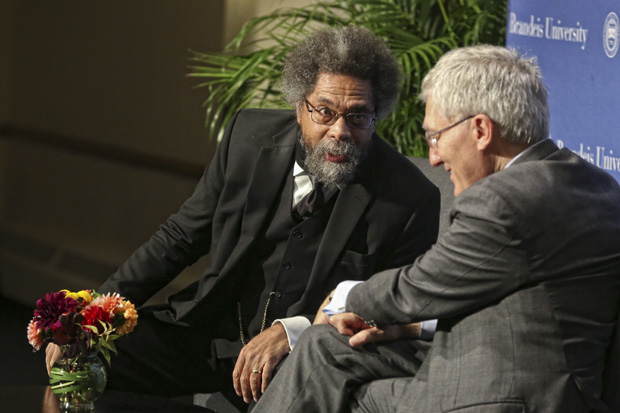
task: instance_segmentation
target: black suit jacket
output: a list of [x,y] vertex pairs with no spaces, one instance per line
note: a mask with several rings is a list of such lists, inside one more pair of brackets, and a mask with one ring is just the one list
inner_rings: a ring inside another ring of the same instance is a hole
[[[270,213],[275,207],[283,182],[292,172],[295,144],[300,130],[293,111],[277,110],[243,110],[234,117],[228,126],[214,157],[192,195],[173,216],[103,284],[100,291],[116,291],[140,305],[174,278],[182,270],[210,251],[212,264],[201,279],[169,298],[169,305],[162,308],[158,316],[164,320],[191,325],[206,320],[222,320],[222,336],[239,334],[236,325],[225,312],[233,308],[237,293],[252,274],[245,271],[245,261],[251,254],[258,233],[264,230]],[[313,316],[324,297],[341,281],[347,279],[365,279],[377,271],[410,263],[435,242],[438,226],[439,192],[412,163],[374,135],[367,165],[358,180],[349,184],[338,196],[316,256],[307,288],[301,299],[288,308],[287,316],[304,315]]]

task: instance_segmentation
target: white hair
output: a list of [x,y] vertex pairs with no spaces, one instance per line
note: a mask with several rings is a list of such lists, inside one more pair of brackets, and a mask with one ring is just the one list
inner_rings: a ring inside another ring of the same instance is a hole
[[497,46],[479,45],[455,49],[445,54],[423,80],[420,98],[425,104],[431,97],[435,108],[448,120],[453,121],[460,117],[479,114],[485,114],[499,126],[501,137],[514,143],[534,143],[549,136],[549,110],[547,100],[547,91],[542,79],[542,75],[535,58],[525,58],[516,51]]

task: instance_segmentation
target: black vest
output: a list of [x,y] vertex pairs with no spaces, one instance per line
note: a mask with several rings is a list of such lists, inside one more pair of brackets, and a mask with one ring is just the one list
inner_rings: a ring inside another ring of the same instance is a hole
[[239,284],[235,302],[236,326],[225,326],[238,330],[237,340],[233,342],[223,339],[213,339],[214,349],[218,358],[237,357],[242,346],[240,338],[242,330],[246,342],[260,333],[262,328],[268,328],[275,319],[289,317],[287,310],[300,299],[307,287],[315,257],[338,194],[334,194],[316,214],[301,222],[296,222],[291,213],[293,198],[294,179],[291,169],[280,193],[280,197],[274,204],[274,208],[258,238],[254,242],[251,255],[244,259],[247,276],[241,276],[244,282]]
[[291,172],[286,180],[274,213],[261,238],[255,241],[255,248],[248,266],[252,274],[247,285],[240,286],[241,320],[246,340],[258,335],[263,327],[267,329],[275,319],[287,317],[287,309],[298,301],[306,289],[316,254],[333,208],[336,196],[332,196],[319,211],[309,218],[299,223],[295,222],[291,212],[293,193],[293,177]]

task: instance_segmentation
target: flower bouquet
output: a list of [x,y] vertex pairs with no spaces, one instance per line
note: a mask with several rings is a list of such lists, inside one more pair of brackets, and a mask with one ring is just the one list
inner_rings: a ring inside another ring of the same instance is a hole
[[61,410],[81,411],[94,409],[93,403],[103,392],[107,379],[105,366],[97,355],[101,353],[109,366],[111,353],[117,353],[114,341],[123,335],[133,332],[138,316],[134,304],[117,294],[99,294],[93,290],[83,290],[75,293],[67,290],[49,293],[37,301],[37,307],[34,311],[34,316],[27,328],[28,340],[36,352],[49,343],[59,344],[62,354],[50,371],[50,383],[52,391],[60,398]]

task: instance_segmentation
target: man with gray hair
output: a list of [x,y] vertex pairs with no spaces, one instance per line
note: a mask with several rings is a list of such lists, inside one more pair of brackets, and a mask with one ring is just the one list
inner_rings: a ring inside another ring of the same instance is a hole
[[[451,224],[431,249],[411,265],[378,273],[365,282],[340,284],[316,321],[324,324],[307,329],[254,412],[424,412],[610,412],[601,400],[606,354],[620,307],[620,186],[610,175],[548,139],[549,115],[546,90],[536,61],[520,56],[516,51],[494,46],[460,48],[444,55],[424,79],[421,96],[426,105],[424,125],[430,150],[430,163],[450,171],[456,197],[451,213]],[[406,324],[434,318],[439,319],[431,350],[419,369],[399,346],[410,334]]]
[[399,68],[396,60],[384,43],[367,30],[351,26],[321,30],[304,39],[287,57],[282,81],[284,93],[294,110],[241,110],[231,121],[212,161],[193,194],[174,215],[105,282],[98,292],[118,292],[140,306],[186,267],[211,252],[211,265],[201,279],[169,298],[167,304],[140,308],[137,330],[118,343],[119,354],[110,368],[109,384],[111,388],[169,395],[216,391],[235,392],[247,402],[259,398],[268,385],[278,363],[294,347],[296,339],[311,323],[324,297],[341,281],[350,278],[364,280],[377,271],[410,263],[437,239],[439,192],[414,165],[374,134],[376,118],[388,116],[399,94]]

